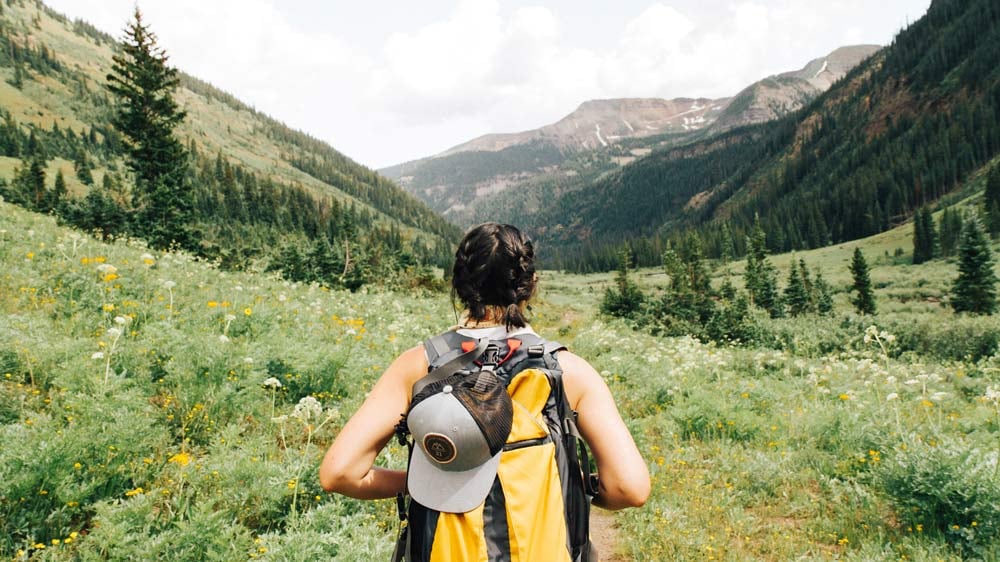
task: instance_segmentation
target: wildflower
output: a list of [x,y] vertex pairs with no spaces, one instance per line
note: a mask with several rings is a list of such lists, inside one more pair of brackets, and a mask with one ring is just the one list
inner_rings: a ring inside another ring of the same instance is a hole
[[246,307],[243,312],[244,312],[244,315],[249,317],[250,316],[252,315],[252,310],[250,307]]
[[152,255],[148,253],[145,253],[140,256],[140,259],[147,265],[154,265],[155,263],[155,259]]
[[305,396],[297,403],[291,416],[306,424],[314,417],[319,417],[322,413],[322,405],[313,396]]
[[207,306],[209,308],[214,308],[218,307],[219,302],[212,300],[212,301],[208,301]]
[[109,338],[116,339],[122,335],[122,329],[115,327],[107,329],[106,333]]
[[247,356],[248,357],[244,357],[243,361],[245,365],[250,366],[254,365],[254,361],[253,357]]
[[74,462],[73,468],[76,470],[80,470],[82,467],[81,463],[77,462],[75,464]]
[[134,489],[127,491],[125,494],[126,497],[130,497],[144,493],[144,491],[142,487],[138,487]]
[[898,394],[894,392],[892,393],[891,393],[886,396],[886,400],[887,402],[895,400],[898,398]]
[[109,283],[119,278],[118,274],[116,273],[107,273],[102,277],[102,281]]
[[277,389],[283,386],[281,382],[277,378],[273,377],[268,377],[262,384],[263,387]]
[[224,334],[220,334],[218,340],[219,338],[220,343],[225,344],[226,344],[230,342],[230,338],[226,335]]
[[995,404],[1000,404],[1000,388],[995,387],[991,385],[988,386],[984,395],[984,399],[991,402]]
[[106,303],[102,306],[102,310],[105,312],[110,312],[114,311],[115,307],[115,305],[111,303]]
[[185,452],[180,452],[170,457],[167,462],[172,463],[178,464],[182,466],[186,466],[190,463],[191,458],[189,454]]
[[115,266],[105,263],[100,263],[96,269],[99,273],[103,275],[116,274],[118,270]]
[[122,316],[116,316],[114,319],[114,323],[120,326],[124,326],[126,324],[130,321],[130,318]]
[[93,353],[91,357],[91,359],[96,360],[104,359],[105,358],[105,354],[101,351],[96,351],[98,352]]
[[236,318],[234,315],[230,314],[226,314],[224,318],[227,323],[230,322],[234,321]]
[[175,282],[171,280],[165,280],[161,283],[164,288],[169,290],[176,286]]

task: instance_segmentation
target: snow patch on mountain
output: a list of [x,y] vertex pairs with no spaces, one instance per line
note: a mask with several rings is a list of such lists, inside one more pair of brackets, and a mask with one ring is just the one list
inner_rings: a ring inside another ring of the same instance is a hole
[[827,60],[824,60],[822,66],[818,72],[813,76],[814,79],[827,70],[829,65]]
[[596,130],[595,133],[597,137],[597,138],[602,145],[602,146],[607,147],[608,143],[602,137],[600,124],[596,124],[595,126]]

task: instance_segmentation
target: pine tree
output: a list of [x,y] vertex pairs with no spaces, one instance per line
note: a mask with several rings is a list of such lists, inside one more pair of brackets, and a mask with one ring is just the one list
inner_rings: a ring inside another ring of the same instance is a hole
[[135,175],[135,189],[132,202],[139,216],[135,226],[136,233],[147,238],[154,247],[167,247],[174,243],[187,248],[195,248],[195,239],[191,224],[194,216],[194,196],[192,187],[187,179],[187,153],[183,145],[173,136],[173,130],[186,117],[173,99],[173,93],[179,83],[176,70],[167,66],[167,56],[157,44],[155,36],[143,22],[141,13],[137,7],[133,19],[126,27],[121,53],[113,57],[112,72],[107,75],[107,88],[119,99],[112,122],[115,128],[126,140],[129,167]]
[[914,215],[914,227],[913,242],[914,246],[913,255],[913,264],[920,264],[929,261],[934,258],[937,237],[932,216],[929,208],[925,206],[920,208]]
[[977,217],[972,217],[964,224],[959,251],[959,274],[953,285],[951,303],[956,312],[969,312],[975,314],[992,314],[996,308],[996,286],[997,279],[993,271],[993,260],[984,227]]
[[720,256],[723,264],[728,264],[735,257],[736,253],[735,244],[732,232],[729,226],[728,221],[722,225]]
[[987,176],[986,187],[984,195],[984,209],[987,227],[990,235],[994,238],[1000,236],[1000,163],[993,166]]
[[54,209],[58,207],[61,203],[65,202],[68,191],[62,169],[58,169],[55,177],[53,190],[51,194],[50,208]]
[[830,286],[823,278],[821,273],[817,272],[815,280],[813,285],[815,293],[816,311],[822,315],[829,315],[833,310],[833,300]]
[[869,267],[860,248],[855,248],[852,261],[849,267],[853,277],[853,283],[852,290],[858,294],[851,300],[859,314],[875,314],[876,310],[876,305],[869,273]]
[[15,202],[23,205],[32,210],[44,212],[49,210],[48,204],[49,198],[45,185],[46,180],[45,163],[40,157],[36,156],[26,160],[22,160],[21,167],[16,170],[13,182],[14,191],[18,194]]
[[785,301],[788,313],[793,316],[798,316],[809,312],[809,296],[804,284],[800,270],[793,261],[790,269],[787,283],[784,291]]
[[778,291],[776,270],[767,258],[766,235],[760,223],[759,217],[755,217],[754,227],[747,241],[747,262],[745,272],[745,285],[751,299],[751,303],[769,312],[772,317],[779,317],[783,315],[782,305]]
[[619,268],[615,280],[615,286],[607,288],[601,306],[601,312],[609,315],[623,317],[631,317],[637,312],[645,298],[640,288],[627,276],[631,265],[631,252],[627,246],[619,252]]
[[808,268],[804,260],[800,258],[799,263],[799,271],[801,278],[808,300],[808,305],[807,312],[814,312],[816,309],[816,298],[814,282],[811,278]]
[[940,244],[939,245],[940,255],[943,257],[953,256],[956,252],[962,229],[962,217],[959,211],[951,207],[949,207],[942,212],[939,222],[938,228]]

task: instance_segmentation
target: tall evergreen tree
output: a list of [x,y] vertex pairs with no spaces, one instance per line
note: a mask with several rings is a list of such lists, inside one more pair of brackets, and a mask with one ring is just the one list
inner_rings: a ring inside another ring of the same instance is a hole
[[639,309],[645,297],[641,290],[628,276],[631,265],[631,251],[627,246],[619,252],[619,268],[615,280],[615,286],[607,288],[601,306],[601,312],[612,316],[627,317],[633,316]]
[[747,261],[744,275],[746,288],[753,304],[769,312],[772,317],[779,317],[783,315],[782,305],[778,291],[776,270],[767,258],[766,235],[761,225],[759,217],[755,217],[753,230],[747,241]]
[[949,257],[956,253],[963,225],[961,213],[952,207],[944,209],[941,215],[938,226],[939,240],[939,249],[941,257]]
[[964,224],[959,252],[959,274],[953,285],[951,303],[956,312],[969,312],[975,314],[992,314],[996,309],[996,286],[997,279],[993,271],[993,262],[991,252],[984,227],[977,217],[971,217]]
[[914,246],[913,255],[913,264],[919,264],[929,261],[934,258],[937,239],[937,236],[931,212],[929,208],[925,206],[919,209],[915,214],[914,219],[914,227],[913,242]]
[[986,186],[983,203],[986,226],[991,237],[995,238],[1000,236],[1000,164],[996,164],[991,169],[987,176]]
[[173,130],[185,117],[172,96],[179,82],[176,69],[167,66],[168,57],[157,44],[155,36],[143,22],[141,12],[136,7],[133,19],[126,27],[121,52],[113,57],[112,72],[107,75],[107,87],[117,98],[118,102],[112,123],[126,140],[129,167],[135,173],[135,188],[132,199],[138,215],[135,227],[136,233],[147,238],[154,247],[166,247],[175,242],[183,247],[194,248],[195,240],[192,225],[194,213],[194,192],[187,178],[187,153],[183,144],[174,137]]
[[851,300],[859,314],[875,314],[876,307],[871,280],[870,281],[869,267],[860,248],[855,248],[852,261],[849,267],[853,277],[853,283],[852,290],[858,294]]
[[800,270],[793,261],[790,269],[787,283],[784,291],[785,303],[789,314],[793,316],[798,316],[809,312],[810,306],[810,299]]
[[830,314],[833,310],[833,300],[830,286],[825,280],[820,272],[817,272],[813,286],[815,295],[816,310],[819,314],[824,315]]

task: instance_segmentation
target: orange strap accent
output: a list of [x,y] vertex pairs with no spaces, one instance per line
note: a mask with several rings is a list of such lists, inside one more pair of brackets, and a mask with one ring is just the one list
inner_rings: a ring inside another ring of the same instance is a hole
[[475,341],[463,341],[461,344],[462,352],[469,352],[476,348],[477,344]]

